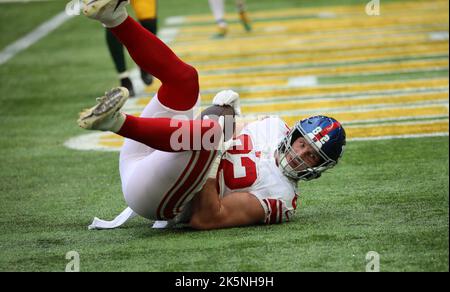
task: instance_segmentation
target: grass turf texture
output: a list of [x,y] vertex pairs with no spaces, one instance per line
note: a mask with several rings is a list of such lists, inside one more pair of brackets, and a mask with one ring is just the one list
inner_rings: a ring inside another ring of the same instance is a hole
[[[345,158],[337,169],[317,181],[301,184],[301,203],[294,221],[286,225],[252,227],[203,232],[181,229],[160,231],[148,228],[148,221],[139,218],[120,230],[98,232],[88,231],[86,227],[94,216],[112,218],[125,207],[120,188],[117,153],[83,152],[66,149],[62,144],[69,138],[82,133],[75,123],[77,112],[91,103],[92,98],[115,84],[115,74],[103,40],[103,32],[96,23],[76,17],[35,45],[0,67],[0,123],[1,136],[0,143],[0,199],[0,271],[64,271],[67,252],[73,250],[80,252],[82,271],[365,271],[365,254],[372,249],[381,255],[381,271],[448,271],[448,137],[428,138],[349,143]],[[160,17],[190,13],[208,13],[208,7],[195,1],[185,1],[194,4],[180,5],[180,0],[160,1]],[[273,8],[275,1],[248,1],[251,9],[261,4],[261,10]],[[37,15],[36,7],[23,5],[21,10],[23,19]],[[52,12],[64,9],[60,2],[40,3]],[[300,1],[276,1],[278,8],[295,7]],[[341,1],[309,1],[304,5],[321,4],[345,4]],[[21,19],[9,18],[8,25],[20,24]],[[7,21],[0,17],[1,28]],[[1,8],[0,16],[8,12]]]
[[[62,2],[57,3],[55,2],[32,2],[30,3],[4,3],[0,4],[1,14],[2,18],[0,21],[0,50],[32,30],[38,25],[62,11]],[[29,13],[38,11],[40,13]]]

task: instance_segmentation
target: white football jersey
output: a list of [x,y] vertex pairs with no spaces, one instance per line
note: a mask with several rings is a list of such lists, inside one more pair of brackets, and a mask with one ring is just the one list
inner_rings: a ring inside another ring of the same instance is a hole
[[244,128],[239,135],[233,142],[231,147],[222,155],[217,174],[220,195],[225,196],[233,192],[247,192],[252,194],[257,197],[265,211],[265,223],[269,224],[280,223],[289,220],[295,212],[297,199],[297,184],[283,175],[276,162],[274,155],[279,142],[284,138],[289,131],[288,127],[281,119],[271,117],[263,120],[251,123]]

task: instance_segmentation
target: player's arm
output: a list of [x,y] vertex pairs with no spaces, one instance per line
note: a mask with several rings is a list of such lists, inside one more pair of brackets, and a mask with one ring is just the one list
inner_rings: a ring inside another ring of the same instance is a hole
[[193,200],[192,216],[190,222],[191,227],[195,229],[205,230],[241,226],[256,224],[263,221],[265,217],[265,212],[258,199],[253,195],[249,193],[233,193],[228,195],[221,199],[216,188],[214,179],[208,179],[206,184]]

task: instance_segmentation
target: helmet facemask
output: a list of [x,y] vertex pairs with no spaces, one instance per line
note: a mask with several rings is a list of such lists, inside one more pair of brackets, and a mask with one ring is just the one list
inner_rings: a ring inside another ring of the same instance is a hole
[[[301,180],[305,180],[307,181],[321,177],[321,173],[335,166],[336,162],[330,158],[314,144],[310,138],[299,125],[296,125],[286,137],[282,141],[279,146],[277,151],[279,159],[279,167],[282,171],[284,175],[296,181]],[[317,155],[321,158],[321,162],[315,166],[310,165],[299,155],[295,151],[292,146],[296,140],[302,136],[312,148],[316,151]]]

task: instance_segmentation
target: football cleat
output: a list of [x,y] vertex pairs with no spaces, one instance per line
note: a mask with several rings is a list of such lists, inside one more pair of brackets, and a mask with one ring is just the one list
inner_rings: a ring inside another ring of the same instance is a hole
[[83,14],[92,19],[100,21],[104,26],[109,28],[117,26],[123,22],[129,16],[125,7],[128,3],[129,5],[129,0],[83,0]]
[[218,26],[217,29],[218,29],[217,33],[212,36],[211,38],[214,39],[221,39],[225,38],[228,32],[228,28],[225,26]]
[[80,113],[78,121],[78,125],[82,128],[90,130],[96,130],[117,132],[123,124],[124,118],[122,114],[119,111],[125,103],[129,96],[129,93],[127,89],[123,87],[118,87],[106,92],[104,96],[97,98],[97,105]]

